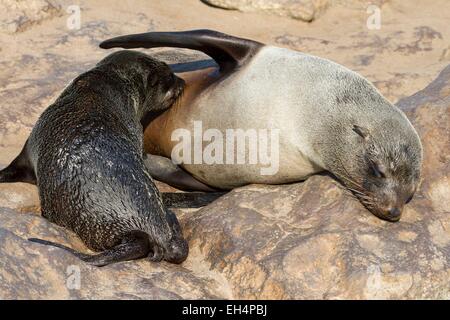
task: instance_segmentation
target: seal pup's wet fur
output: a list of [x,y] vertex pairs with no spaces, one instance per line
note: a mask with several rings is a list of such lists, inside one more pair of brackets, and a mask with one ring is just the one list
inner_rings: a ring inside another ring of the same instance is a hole
[[[179,264],[187,258],[188,246],[175,215],[164,207],[160,194],[145,166],[143,156],[143,123],[149,113],[162,111],[170,107],[182,92],[185,83],[173,74],[167,65],[142,53],[130,51],[119,51],[106,57],[91,70],[79,76],[68,86],[57,100],[43,112],[33,129],[20,155],[5,169],[0,172],[0,182],[21,182],[36,183],[38,187],[43,217],[76,233],[89,248],[100,253],[93,255],[83,254],[58,244],[53,245],[64,248],[92,265],[101,266],[116,262],[147,257],[154,261],[164,260]],[[54,244],[43,240],[30,239],[45,244]]]

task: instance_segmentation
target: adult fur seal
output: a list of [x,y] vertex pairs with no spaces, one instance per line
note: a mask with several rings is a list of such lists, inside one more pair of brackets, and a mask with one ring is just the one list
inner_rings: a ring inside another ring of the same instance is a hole
[[[260,175],[262,164],[182,164],[183,168],[199,181],[214,188],[227,189],[251,183],[280,184],[302,180],[315,173],[326,170],[335,175],[376,216],[391,221],[399,220],[404,206],[413,196],[419,181],[422,158],[422,146],[417,133],[403,112],[385,99],[371,83],[356,73],[334,62],[299,52],[271,46],[209,30],[198,30],[183,32],[155,32],[117,37],[101,43],[102,48],[122,47],[127,48],[178,47],[203,51],[217,62],[219,68],[209,68],[180,75],[186,80],[186,89],[182,101],[151,123],[145,133],[146,150],[170,158],[172,150],[179,142],[171,139],[172,132],[178,128],[194,131],[195,121],[201,121],[204,130],[214,128],[225,134],[226,129],[279,129],[279,169],[274,175]],[[171,167],[164,180],[169,183],[175,169]]]
[[159,193],[144,165],[142,144],[143,130],[141,123],[149,112],[157,112],[170,107],[183,90],[184,82],[173,74],[167,65],[141,53],[130,51],[121,51],[110,55],[97,64],[95,68],[79,76],[69,85],[55,102],[43,112],[33,129],[20,155],[5,169],[0,172],[0,182],[22,182],[37,183],[42,207],[42,216],[59,225],[74,231],[90,249],[101,252],[95,255],[86,255],[60,245],[37,239],[29,240],[65,248],[86,262],[97,266],[149,256],[152,261],[164,260],[180,264],[188,255],[188,246],[183,237],[176,216],[163,206]]

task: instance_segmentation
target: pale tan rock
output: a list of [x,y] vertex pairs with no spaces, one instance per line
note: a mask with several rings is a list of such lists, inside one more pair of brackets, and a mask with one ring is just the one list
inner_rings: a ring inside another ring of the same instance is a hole
[[206,274],[195,274],[182,266],[176,266],[164,263],[153,263],[143,260],[130,263],[121,263],[101,268],[91,267],[81,262],[70,254],[62,250],[28,242],[27,237],[38,237],[72,246],[80,250],[86,250],[74,234],[56,226],[37,216],[26,213],[21,214],[7,209],[0,209],[0,254],[2,258],[0,262],[0,299],[153,299],[192,299],[223,298],[221,286],[212,278]]
[[210,5],[226,9],[230,9],[239,10],[245,12],[261,12],[285,16],[304,21],[309,22],[317,18],[321,13],[325,11],[329,3],[329,0],[201,0]]
[[5,12],[8,14],[0,16],[0,25],[1,27],[0,32],[14,33],[21,32],[29,28],[34,24],[38,24],[44,20],[49,19],[56,16],[61,15],[61,7],[53,1],[45,0],[0,0],[0,12]]
[[18,209],[39,207],[39,199],[38,192],[36,186],[30,184],[20,183],[8,184],[0,184],[0,207],[8,208],[13,209]]

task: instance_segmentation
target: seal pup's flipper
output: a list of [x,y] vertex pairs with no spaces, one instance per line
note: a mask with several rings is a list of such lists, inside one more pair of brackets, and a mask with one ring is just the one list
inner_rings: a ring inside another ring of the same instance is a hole
[[99,267],[105,266],[109,264],[137,259],[147,257],[152,250],[153,254],[150,258],[151,261],[161,261],[163,257],[162,251],[155,245],[153,249],[150,246],[147,234],[142,232],[135,232],[124,238],[120,244],[110,249],[94,255],[84,254],[66,246],[49,241],[35,238],[29,238],[28,240],[35,243],[57,247],[67,251],[81,260],[91,265]]
[[199,208],[208,205],[214,201],[218,199],[228,192],[212,192],[208,193],[202,192],[165,192],[161,194],[164,205],[169,208]]
[[194,191],[213,192],[219,191],[201,182],[175,164],[169,159],[161,156],[146,154],[144,160],[145,165],[151,177],[157,180],[165,183],[180,190],[187,191]]
[[15,158],[9,166],[0,171],[0,183],[25,182],[25,183],[36,184],[36,176],[33,168],[29,160],[27,148],[27,143],[26,143],[20,154]]
[[112,38],[101,43],[100,47],[104,49],[108,49],[116,47],[127,48],[143,48],[172,47],[185,48],[203,52],[215,60],[219,66],[222,72],[233,69],[244,64],[255,55],[264,44],[252,40],[240,38],[215,31],[203,29],[205,30],[195,30],[180,32],[153,32],[129,35]]

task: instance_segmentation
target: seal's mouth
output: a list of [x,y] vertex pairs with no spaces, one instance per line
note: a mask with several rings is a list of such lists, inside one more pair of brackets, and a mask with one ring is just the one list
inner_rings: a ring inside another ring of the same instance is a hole
[[362,196],[356,195],[356,196],[363,205],[373,214],[377,217],[383,220],[391,222],[397,222],[400,220],[402,213],[402,209],[400,208],[383,209],[379,207],[376,205],[376,201],[372,200],[368,200],[371,198],[367,196]]
[[383,220],[391,222],[397,222],[399,221],[401,217],[401,213],[397,215],[393,215],[390,213],[386,213],[381,211],[375,210],[370,210],[374,215]]
[[344,188],[347,190],[364,205],[364,207],[377,217],[383,220],[391,222],[397,222],[400,220],[403,208],[395,207],[390,208],[386,209],[381,206],[379,201],[374,194],[365,189],[359,184],[351,179],[340,176],[338,178],[341,182]]

